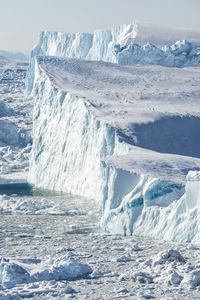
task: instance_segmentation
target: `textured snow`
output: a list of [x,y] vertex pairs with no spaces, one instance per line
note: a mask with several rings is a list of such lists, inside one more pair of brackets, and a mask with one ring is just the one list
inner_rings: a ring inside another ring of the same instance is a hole
[[118,129],[118,132],[122,139],[131,144],[161,152],[174,153],[198,157],[198,131],[200,110],[198,105],[200,96],[199,83],[199,68],[179,69],[174,69],[158,67],[124,67],[117,65],[91,61],[50,57],[38,57],[38,63],[41,70],[45,71],[49,78],[51,83],[56,87],[73,95],[82,98],[86,104],[89,111],[100,120]]
[[1,118],[0,121],[0,139],[2,143],[10,145],[15,145],[19,143],[19,136],[16,125],[10,121],[6,118]]
[[[155,178],[171,181],[178,183],[185,183],[187,175],[187,180],[198,180],[198,173],[194,171],[190,171],[193,168],[194,169],[199,170],[200,164],[199,158],[190,157],[181,155],[177,155],[165,153],[161,153],[137,147],[133,147],[132,151],[126,155],[106,157],[104,161],[109,165],[116,167],[114,168],[125,170],[131,172],[135,172],[139,174],[143,174],[150,177]],[[194,176],[190,175],[194,172]],[[189,176],[187,174],[189,170]]]

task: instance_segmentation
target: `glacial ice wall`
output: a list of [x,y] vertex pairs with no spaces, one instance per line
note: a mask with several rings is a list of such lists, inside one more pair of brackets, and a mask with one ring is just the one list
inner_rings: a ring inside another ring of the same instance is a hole
[[27,76],[26,90],[26,94],[30,96],[34,83],[35,56],[39,55],[48,55],[64,57],[85,59],[118,63],[124,65],[146,64],[161,65],[171,67],[200,66],[200,31],[189,30],[151,24],[147,24],[139,22],[133,22],[132,24],[116,26],[109,30],[96,30],[93,34],[85,33],[70,34],[59,32],[41,32],[38,43],[31,52],[30,60],[30,64]]
[[[96,201],[98,206],[103,211],[102,227],[109,231],[128,234],[132,234],[132,231],[123,226],[124,229],[114,225],[115,229],[111,228],[113,221],[107,216],[114,209],[118,209],[122,206],[121,202],[131,194],[144,193],[148,196],[151,192],[150,188],[141,184],[144,181],[151,182],[151,187],[153,182],[153,186],[156,194],[160,190],[160,199],[154,195],[146,197],[148,201],[155,204],[155,197],[158,205],[166,205],[175,200],[179,199],[184,191],[181,183],[174,184],[165,180],[160,180],[147,176],[141,175],[140,172],[130,172],[125,169],[107,164],[105,160],[108,157],[126,155],[133,152],[132,146],[120,140],[116,129],[97,119],[90,111],[87,105],[86,99],[78,97],[57,88],[40,66],[37,66],[37,74],[38,78],[34,88],[34,97],[35,103],[34,107],[33,134],[34,138],[30,164],[29,181],[39,187],[49,189],[80,195]],[[133,214],[137,214],[141,211],[143,204],[143,199],[141,196],[130,207]],[[129,215],[128,220],[133,223],[135,217]]]
[[[115,129],[98,120],[89,112],[83,99],[61,90],[53,86],[48,76],[37,66],[37,73],[38,79],[34,89],[34,102],[35,100],[33,119],[33,134],[34,138],[30,166],[29,181],[42,188],[52,189],[80,195],[97,200],[100,207],[104,209],[105,202],[108,198],[112,203],[113,195],[113,190],[109,188],[109,181],[117,176],[114,168],[105,168],[102,159],[109,155],[116,155],[125,154],[130,151],[128,145],[119,142]],[[136,178],[133,174],[131,177]]]

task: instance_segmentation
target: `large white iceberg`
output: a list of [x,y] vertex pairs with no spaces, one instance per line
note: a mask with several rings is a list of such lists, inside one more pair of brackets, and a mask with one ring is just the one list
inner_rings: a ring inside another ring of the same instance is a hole
[[34,84],[35,57],[38,55],[49,55],[74,58],[112,62],[118,63],[124,65],[146,64],[161,65],[171,67],[200,66],[200,31],[196,31],[187,29],[183,29],[144,23],[138,21],[127,25],[122,25],[114,27],[110,30],[96,30],[93,34],[87,33],[68,34],[61,32],[50,32],[46,31],[41,33],[37,44],[32,51],[30,57],[30,64],[27,79],[26,89],[28,96],[31,92]]
[[[186,195],[184,195],[185,177],[189,170],[200,170],[199,143],[200,108],[198,102],[200,94],[199,87],[200,69],[196,68],[180,69],[157,66],[122,66],[110,63],[52,57],[37,57],[35,68],[34,87],[32,93],[34,99],[33,146],[30,166],[29,181],[40,187],[63,191],[84,196],[93,199],[102,210],[102,226],[108,231],[127,234],[137,234],[161,238],[183,241],[200,241],[196,227],[198,223],[194,216],[194,210],[190,207],[190,185],[188,181]],[[192,193],[198,217],[197,193]]]

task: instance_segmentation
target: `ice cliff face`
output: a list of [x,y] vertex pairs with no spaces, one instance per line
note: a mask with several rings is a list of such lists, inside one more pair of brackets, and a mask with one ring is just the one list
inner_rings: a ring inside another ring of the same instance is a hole
[[34,139],[30,169],[29,181],[40,187],[63,191],[88,197],[97,200],[102,208],[110,192],[108,189],[108,182],[110,178],[115,176],[115,171],[104,167],[105,163],[101,160],[109,155],[117,154],[125,154],[129,151],[128,145],[120,143],[116,137],[116,130],[95,118],[87,109],[87,104],[83,99],[56,88],[52,83],[47,75],[42,69],[38,67],[38,79],[35,88],[35,100],[33,130]]
[[[185,202],[188,196],[183,195],[185,176],[190,169],[199,170],[200,163],[199,154],[195,150],[199,135],[198,128],[200,120],[200,107],[196,104],[199,97],[199,69],[172,69],[160,67],[136,67],[120,66],[115,64],[83,60],[48,57],[38,57],[36,62],[34,88],[32,94],[34,98],[33,147],[30,168],[29,181],[40,187],[58,190],[81,195],[95,200],[102,211],[102,227],[109,231],[126,234],[138,234],[161,238],[172,239],[182,241],[199,241],[198,235],[194,231],[188,229],[192,216],[192,211],[188,216]],[[177,230],[180,222],[181,230]],[[188,104],[187,96],[190,100]]]
[[138,22],[134,22],[133,24],[117,26],[109,30],[97,30],[92,34],[85,33],[69,34],[57,32],[41,32],[38,43],[32,51],[26,86],[28,96],[32,92],[34,79],[35,57],[38,55],[49,55],[92,60],[112,62],[118,63],[124,65],[146,64],[161,65],[171,67],[200,66],[200,32],[154,25],[152,24],[146,24]]

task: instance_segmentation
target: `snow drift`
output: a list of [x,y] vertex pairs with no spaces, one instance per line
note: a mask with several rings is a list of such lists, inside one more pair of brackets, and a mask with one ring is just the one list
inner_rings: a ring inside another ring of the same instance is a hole
[[[29,181],[40,187],[63,191],[84,196],[97,202],[102,211],[102,227],[112,232],[127,234],[137,234],[181,241],[192,241],[199,242],[198,233],[195,229],[197,225],[193,209],[187,210],[190,200],[190,185],[188,181],[186,195],[184,195],[185,176],[190,169],[199,170],[200,163],[199,154],[196,148],[199,138],[198,128],[200,120],[200,109],[198,105],[199,93],[199,68],[184,69],[166,68],[159,66],[121,66],[116,64],[54,57],[38,57],[36,62],[34,88],[32,92],[35,101],[34,110],[33,135],[34,139],[30,166]],[[194,209],[198,210],[198,201],[194,200]]]

